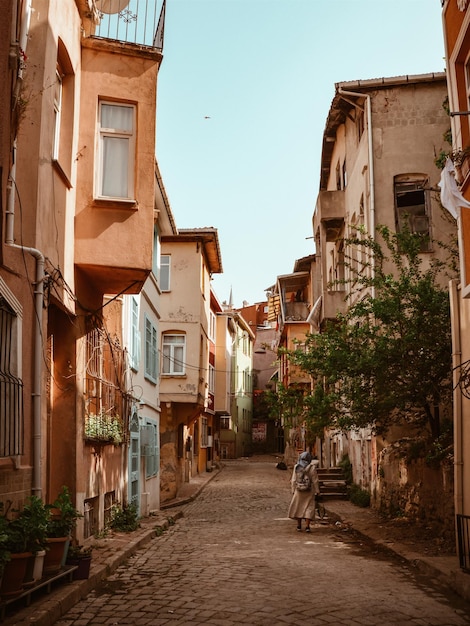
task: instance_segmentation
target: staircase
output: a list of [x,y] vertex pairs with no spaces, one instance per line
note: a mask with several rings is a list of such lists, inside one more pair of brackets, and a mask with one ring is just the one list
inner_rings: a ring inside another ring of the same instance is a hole
[[347,485],[343,471],[339,466],[334,468],[317,468],[320,485],[320,493],[324,499],[348,499],[348,494]]

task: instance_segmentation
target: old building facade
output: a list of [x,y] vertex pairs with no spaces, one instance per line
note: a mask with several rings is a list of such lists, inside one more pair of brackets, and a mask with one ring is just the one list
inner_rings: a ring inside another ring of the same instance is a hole
[[453,339],[454,435],[454,471],[455,493],[454,498],[459,540],[459,555],[462,565],[470,568],[470,547],[468,541],[468,530],[470,523],[470,393],[468,385],[468,368],[470,361],[470,345],[468,340],[470,329],[470,163],[469,153],[470,143],[469,62],[470,6],[467,0],[443,0],[443,24],[447,70],[449,106],[452,143],[448,165],[452,166],[449,172],[444,171],[443,184],[452,192],[442,199],[455,214],[458,226],[460,261],[460,278],[451,283],[451,312]]
[[[152,35],[139,28],[127,39],[119,30],[119,15],[109,13],[98,0],[20,0],[13,3],[8,79],[12,92],[9,127],[1,136],[10,143],[2,155],[2,176],[6,185],[2,195],[2,231],[0,287],[3,341],[8,341],[8,350],[2,355],[2,407],[0,415],[2,438],[1,463],[3,475],[1,498],[19,507],[32,492],[50,503],[65,483],[69,487],[78,509],[84,514],[77,532],[81,539],[102,528],[113,502],[127,502],[129,426],[132,410],[126,383],[126,355],[123,347],[121,294],[139,293],[151,271],[154,242],[156,85],[162,54],[157,12],[150,25]],[[145,18],[139,13],[136,24]]]
[[[446,95],[446,79],[443,73],[338,83],[324,130],[321,165],[320,189],[313,218],[313,227],[316,250],[317,278],[320,298],[314,305],[317,325],[319,332],[328,319],[333,319],[355,300],[349,279],[353,278],[351,266],[363,272],[373,272],[373,267],[365,258],[366,250],[347,248],[346,240],[356,232],[365,232],[377,239],[377,226],[387,226],[391,232],[399,232],[405,225],[413,233],[422,235],[423,245],[420,256],[426,267],[435,258],[445,258],[441,249],[434,241],[450,243],[455,235],[455,222],[440,205],[437,192],[440,173],[434,159],[445,146],[445,135],[449,121],[444,106]],[[354,482],[373,493],[381,493],[379,470],[381,455],[391,441],[375,436],[367,428],[345,434],[327,433],[322,451],[323,463],[334,466],[347,454],[353,466]],[[405,433],[387,433],[392,441]]]
[[160,330],[161,340],[161,369],[160,392],[161,424],[161,496],[162,502],[175,497],[181,485],[199,472],[206,471],[208,462],[212,462],[215,424],[214,420],[215,410],[213,391],[215,356],[213,350],[216,328],[214,306],[211,296],[210,276],[223,270],[217,230],[213,228],[197,228],[193,229],[180,229],[175,235],[161,235],[161,269],[166,268],[166,284],[162,284]]

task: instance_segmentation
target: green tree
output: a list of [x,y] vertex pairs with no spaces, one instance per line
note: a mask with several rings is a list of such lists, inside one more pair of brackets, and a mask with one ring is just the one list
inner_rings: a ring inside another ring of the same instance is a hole
[[438,283],[444,272],[454,272],[453,250],[449,248],[448,260],[444,262],[420,254],[420,239],[409,232],[393,233],[386,227],[378,227],[383,243],[361,232],[346,241],[349,248],[368,252],[362,265],[345,260],[349,271],[350,305],[346,314],[329,323],[321,334],[308,335],[305,350],[294,350],[289,353],[290,360],[312,376],[317,386],[306,402],[307,418],[314,430],[326,425],[344,430],[370,426],[383,434],[391,425],[409,423],[421,429],[428,428],[434,439],[440,436],[442,408],[451,404],[452,380],[450,310],[448,292]]

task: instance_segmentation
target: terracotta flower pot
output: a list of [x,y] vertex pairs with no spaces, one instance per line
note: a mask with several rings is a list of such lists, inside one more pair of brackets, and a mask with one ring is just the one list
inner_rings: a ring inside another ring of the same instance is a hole
[[47,542],[46,553],[44,561],[44,574],[50,574],[58,572],[62,567],[66,545],[69,540],[69,537],[63,537],[59,538],[51,537],[46,540]]
[[23,590],[23,582],[25,577],[28,560],[33,553],[27,552],[25,553],[12,553],[9,561],[5,565],[0,592],[0,596],[3,598],[10,598],[20,594]]

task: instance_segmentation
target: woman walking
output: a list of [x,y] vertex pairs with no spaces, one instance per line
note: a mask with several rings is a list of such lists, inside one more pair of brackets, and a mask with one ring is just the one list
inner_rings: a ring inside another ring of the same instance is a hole
[[292,496],[288,512],[288,517],[297,520],[297,530],[302,531],[302,519],[305,519],[306,523],[305,532],[310,532],[310,524],[315,515],[315,497],[319,492],[319,481],[316,468],[319,464],[318,459],[313,459],[310,452],[303,452],[294,468],[291,480]]

